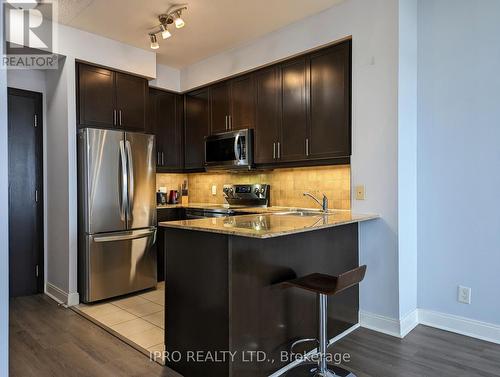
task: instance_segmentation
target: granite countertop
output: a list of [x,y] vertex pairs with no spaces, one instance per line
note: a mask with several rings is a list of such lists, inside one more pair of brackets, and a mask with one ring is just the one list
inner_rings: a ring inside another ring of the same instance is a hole
[[278,207],[271,207],[269,208],[263,208],[269,212],[267,213],[235,216],[231,217],[207,218],[201,219],[161,222],[159,226],[167,228],[175,228],[232,235],[239,236],[257,238],[269,238],[323,229],[353,223],[373,220],[380,217],[377,215],[369,214],[365,215],[361,214],[355,214],[350,211],[340,210],[334,210],[325,215],[319,212],[313,213],[310,212],[305,215],[286,211],[278,211]]

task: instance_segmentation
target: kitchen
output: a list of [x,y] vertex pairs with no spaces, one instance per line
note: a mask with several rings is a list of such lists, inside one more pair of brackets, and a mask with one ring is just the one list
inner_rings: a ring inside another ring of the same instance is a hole
[[[122,12],[138,11],[138,16],[127,16],[143,35],[125,36],[126,25],[108,24],[95,16],[109,14],[114,5],[98,1],[79,7],[64,4],[56,49],[58,68],[8,70],[9,118],[27,125],[17,139],[13,128],[9,134],[10,161],[21,161],[22,145],[13,143],[29,136],[36,147],[25,164],[17,167],[18,200],[32,194],[20,171],[38,170],[33,206],[27,201],[10,203],[11,213],[24,213],[29,216],[11,218],[11,310],[23,319],[32,304],[23,297],[50,297],[81,319],[128,346],[146,361],[155,361],[161,370],[188,376],[273,376],[317,373],[355,376],[367,372],[360,361],[326,364],[327,348],[356,354],[357,349],[342,346],[368,329],[408,340],[425,325],[461,333],[461,329],[443,325],[431,310],[417,307],[418,278],[416,238],[417,201],[416,182],[416,116],[417,91],[404,91],[416,83],[417,68],[404,58],[416,52],[417,35],[412,23],[418,16],[410,1],[399,4],[408,14],[384,13],[389,1],[381,7],[358,0],[322,0],[313,5],[294,0],[287,12],[281,12],[279,2],[271,3],[269,13],[283,13],[281,18],[264,20],[257,28],[245,14],[258,14],[261,4],[242,4],[240,9],[224,10],[223,23],[198,1],[188,4],[162,4],[156,1],[142,9],[127,3]],[[172,360],[172,352],[185,356],[194,351],[233,354],[231,360]],[[297,352],[312,356],[308,364],[278,356]],[[197,40],[203,33],[203,19],[219,38]],[[470,288],[459,285],[459,302],[470,304]],[[31,118],[22,117],[27,101],[35,110],[34,133]],[[32,237],[18,237],[28,225],[37,230]],[[23,259],[20,251],[23,247],[38,251]],[[247,359],[248,354],[265,353],[264,360]],[[15,321],[11,330],[16,335],[24,323]],[[481,327],[465,334],[481,338]],[[233,21],[246,25],[235,35]],[[392,30],[397,23],[408,29]]]

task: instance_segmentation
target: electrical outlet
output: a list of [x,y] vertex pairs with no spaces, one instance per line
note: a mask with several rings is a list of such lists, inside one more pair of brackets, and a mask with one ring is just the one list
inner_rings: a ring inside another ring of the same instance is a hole
[[360,185],[355,187],[355,193],[356,200],[365,200],[366,196],[365,187],[364,185]]
[[471,304],[471,288],[462,286],[458,286],[458,301],[461,303],[467,304]]
[[215,195],[213,196],[217,195],[217,187],[216,185],[212,185],[211,190],[212,195]]

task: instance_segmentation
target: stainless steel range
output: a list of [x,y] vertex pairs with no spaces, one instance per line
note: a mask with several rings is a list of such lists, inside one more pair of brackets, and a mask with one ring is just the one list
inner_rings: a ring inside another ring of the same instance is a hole
[[224,197],[227,204],[215,205],[208,205],[203,208],[188,208],[186,211],[186,217],[189,219],[194,219],[210,217],[225,217],[245,214],[249,214],[252,212],[245,211],[241,211],[241,209],[246,208],[265,207],[269,206],[270,200],[270,185],[266,184],[239,184],[235,185],[229,184],[228,185],[224,185],[223,190]]

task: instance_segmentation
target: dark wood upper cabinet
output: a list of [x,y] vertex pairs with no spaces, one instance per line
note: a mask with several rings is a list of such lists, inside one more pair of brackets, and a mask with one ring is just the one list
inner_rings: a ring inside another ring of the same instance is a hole
[[351,152],[351,72],[351,43],[348,41],[311,55],[310,60],[310,75],[311,79],[310,90],[310,122],[308,142],[308,158],[315,159],[332,158],[350,156]]
[[149,112],[148,131],[155,134],[156,138],[156,150],[157,172],[179,171],[183,169],[183,97],[178,94],[150,88],[149,93]]
[[216,84],[210,87],[210,102],[211,124],[211,134],[217,133],[224,132],[229,130],[230,102],[230,87],[229,82],[224,82],[222,83]]
[[255,98],[254,75],[247,75],[245,76],[236,78],[231,81],[231,102],[230,125],[231,130],[236,130],[254,128],[255,122]]
[[256,72],[254,76],[256,95],[256,116],[254,139],[254,159],[256,164],[276,163],[277,153],[277,144],[280,139],[281,107],[281,88],[280,71],[278,67],[273,67]]
[[79,127],[119,128],[132,131],[144,131],[146,127],[146,112],[148,97],[148,84],[146,79],[86,64],[78,63],[77,69],[78,73],[77,90],[78,96],[77,119]]
[[78,99],[77,116],[79,125],[94,127],[116,127],[115,119],[116,115],[115,106],[114,72],[106,69],[87,65],[79,64],[77,68],[78,72]]
[[308,100],[307,96],[309,83],[307,61],[304,56],[281,65],[282,85],[282,124],[280,141],[278,145],[278,158],[282,161],[300,161],[306,159],[306,144],[308,120],[307,111]]
[[185,170],[200,170],[204,169],[205,160],[204,151],[204,141],[210,130],[209,94],[208,88],[185,94]]
[[230,80],[215,84],[209,87],[210,97],[211,134],[249,128],[254,128],[255,118],[255,99],[254,80],[253,75],[247,75]]
[[347,40],[240,76],[223,81],[185,95],[185,166],[187,170],[202,170],[204,165],[204,135],[254,127],[254,163],[259,167],[282,167],[345,163],[351,155],[351,65],[352,53],[351,40]]
[[118,112],[118,124],[119,126],[131,131],[145,131],[146,123],[146,112],[148,93],[148,84],[145,79],[135,76],[116,72],[115,75],[116,101],[116,108]]

